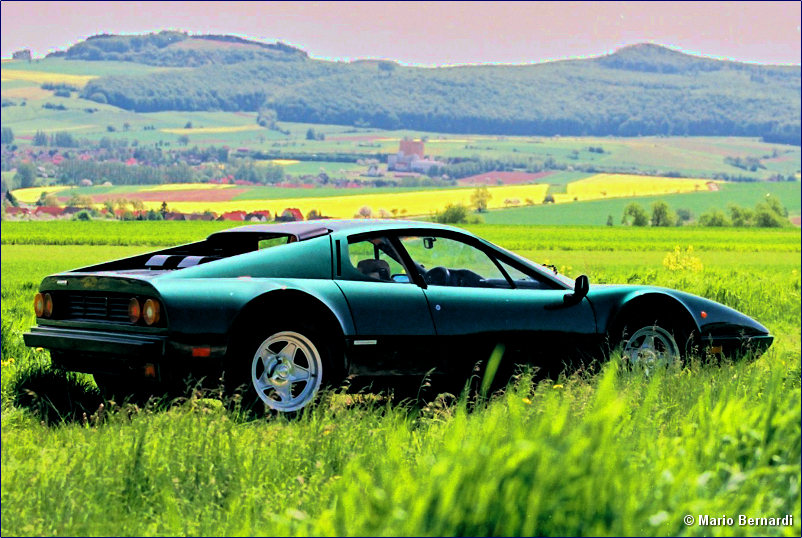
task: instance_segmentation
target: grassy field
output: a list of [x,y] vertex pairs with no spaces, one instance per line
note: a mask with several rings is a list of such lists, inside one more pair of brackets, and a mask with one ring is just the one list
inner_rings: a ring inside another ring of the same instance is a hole
[[630,203],[637,202],[649,211],[651,204],[657,201],[665,201],[674,209],[689,209],[696,218],[703,213],[712,209],[719,209],[726,212],[728,203],[734,203],[746,207],[752,208],[767,195],[776,196],[788,210],[790,215],[799,215],[802,195],[802,187],[800,183],[787,183],[759,182],[761,183],[727,183],[719,184],[720,190],[716,192],[701,192],[578,202],[565,204],[538,205],[531,207],[514,208],[492,211],[484,215],[485,222],[493,224],[526,224],[549,225],[563,224],[576,225],[605,225],[608,215],[612,215],[615,225],[619,224],[625,207]]
[[[756,361],[711,366],[695,362],[649,377],[619,369],[614,361],[595,376],[576,374],[534,384],[525,372],[505,391],[485,401],[442,398],[423,406],[405,406],[367,397],[326,394],[317,406],[295,420],[252,418],[224,408],[212,395],[198,395],[169,406],[126,407],[108,403],[101,409],[90,376],[50,373],[46,352],[23,347],[20,335],[34,322],[30,302],[41,278],[49,273],[148,250],[151,242],[170,243],[194,240],[229,223],[4,223],[2,253],[2,529],[6,535],[709,535],[800,535],[800,230],[608,229],[604,228],[477,226],[472,230],[506,247],[542,260],[545,255],[571,273],[588,272],[593,282],[638,282],[675,287],[729,304],[765,323],[778,338],[768,353]],[[795,516],[792,527],[701,527],[682,523],[685,515]],[[700,272],[670,271],[660,261],[675,244],[692,244],[705,267]],[[70,395],[69,403],[56,397],[58,393]]]

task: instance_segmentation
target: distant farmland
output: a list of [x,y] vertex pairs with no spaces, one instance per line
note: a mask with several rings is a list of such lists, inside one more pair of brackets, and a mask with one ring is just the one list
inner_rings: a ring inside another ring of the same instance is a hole
[[[305,214],[313,210],[331,217],[350,218],[365,208],[370,208],[375,216],[413,216],[430,215],[442,210],[449,204],[461,204],[471,208],[475,188],[461,188],[410,190],[396,189],[392,192],[384,192],[380,189],[331,189],[319,194],[317,189],[307,189],[301,196],[273,198],[268,190],[258,197],[259,187],[242,185],[190,184],[171,184],[164,185],[109,188],[103,187],[77,189],[52,187],[15,190],[14,195],[22,202],[33,203],[44,193],[54,194],[64,204],[73,193],[88,196],[96,203],[123,198],[142,200],[147,208],[158,209],[162,202],[167,202],[171,210],[186,213],[209,211],[219,213],[240,210],[248,212],[268,209],[274,214],[289,207],[298,208]],[[581,200],[670,194],[684,192],[702,192],[710,190],[710,185],[715,185],[704,179],[681,179],[626,175],[600,174],[566,184],[567,194],[553,194],[554,202],[563,203]],[[490,197],[487,203],[487,209],[542,205],[550,188],[547,183],[517,184],[487,187]]]

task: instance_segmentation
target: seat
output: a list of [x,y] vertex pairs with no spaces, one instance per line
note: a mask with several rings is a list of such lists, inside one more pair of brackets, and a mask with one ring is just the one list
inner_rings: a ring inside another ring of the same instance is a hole
[[389,264],[386,261],[378,259],[365,259],[358,262],[357,269],[363,274],[372,278],[384,281],[392,281]]

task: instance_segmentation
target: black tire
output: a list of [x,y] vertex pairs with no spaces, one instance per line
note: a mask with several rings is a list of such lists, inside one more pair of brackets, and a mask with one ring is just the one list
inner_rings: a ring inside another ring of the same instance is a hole
[[622,328],[618,337],[618,346],[624,359],[629,367],[644,367],[648,372],[658,366],[663,367],[683,363],[693,350],[691,332],[674,321],[659,319],[649,320],[644,317],[630,319]]
[[228,365],[226,379],[229,392],[241,396],[241,404],[245,409],[259,412],[270,410],[277,413],[294,414],[312,404],[321,390],[340,379],[332,365],[333,346],[310,325],[289,323],[285,325],[276,325],[269,329],[260,331],[258,336],[253,336],[257,331],[253,330],[250,337],[242,333],[242,344],[237,346],[227,359]]

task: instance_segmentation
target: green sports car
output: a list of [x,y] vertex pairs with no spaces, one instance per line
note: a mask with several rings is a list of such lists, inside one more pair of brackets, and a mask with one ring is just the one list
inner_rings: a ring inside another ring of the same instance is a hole
[[619,344],[626,360],[649,367],[678,361],[691,352],[728,356],[759,355],[771,345],[773,338],[762,324],[724,305],[679,291],[648,286],[590,285],[584,274],[574,281],[455,227],[417,222],[388,220],[322,220],[269,225],[252,225],[214,233],[205,240],[45,277],[34,300],[38,324],[23,336],[28,346],[48,348],[55,367],[94,374],[99,386],[109,394],[131,392],[145,386],[166,386],[192,377],[245,389],[251,399],[280,412],[295,412],[312,402],[322,385],[338,383],[347,377],[362,383],[401,385],[430,375],[461,384],[471,375],[477,360],[487,359],[494,346],[504,345],[503,364],[531,363],[547,374],[581,362],[603,359]]

